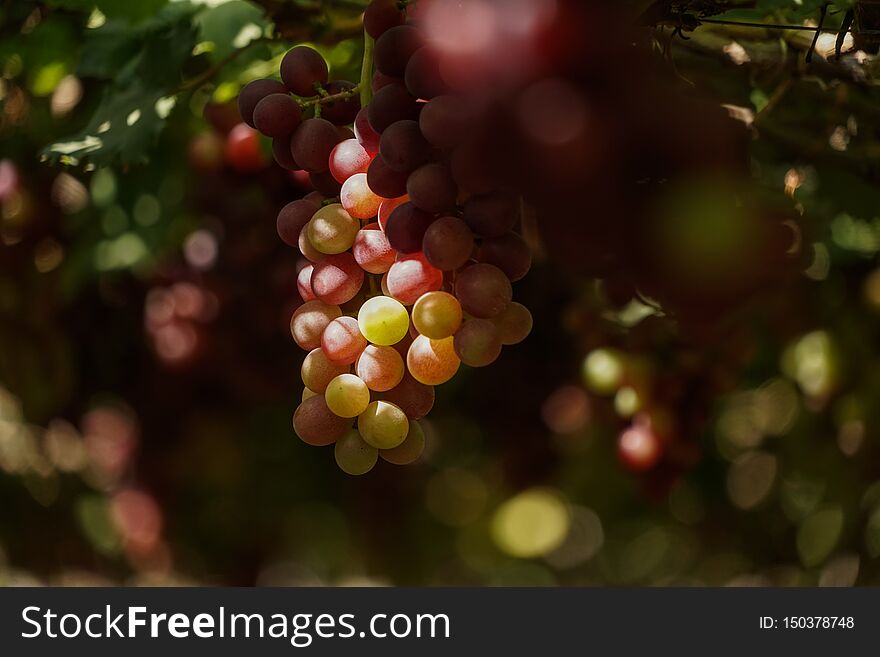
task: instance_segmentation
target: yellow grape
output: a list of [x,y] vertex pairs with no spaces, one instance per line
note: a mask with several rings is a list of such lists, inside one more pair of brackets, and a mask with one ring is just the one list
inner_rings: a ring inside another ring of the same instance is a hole
[[358,430],[365,441],[378,449],[391,449],[403,443],[409,431],[409,422],[404,412],[398,407],[386,401],[377,401],[371,403],[358,419]]
[[335,447],[335,458],[340,469],[350,475],[359,476],[367,473],[374,467],[378,459],[378,450],[365,442],[358,432],[352,429],[337,441]]
[[409,327],[409,318],[406,308],[396,300],[386,296],[377,296],[366,301],[360,309],[358,315],[358,322],[361,332],[368,341],[376,345],[389,346],[396,344],[407,334]]
[[462,321],[462,310],[459,302],[453,295],[440,291],[434,291],[422,295],[416,302],[413,308],[412,315],[413,324],[420,334],[432,339],[442,339],[453,335],[458,329]]
[[307,226],[309,242],[318,252],[331,255],[345,252],[351,247],[360,228],[360,222],[352,217],[340,204],[330,204],[317,211]]
[[348,418],[356,417],[365,411],[370,402],[370,392],[363,380],[352,374],[341,374],[328,383],[325,393],[325,400],[330,411],[339,417]]

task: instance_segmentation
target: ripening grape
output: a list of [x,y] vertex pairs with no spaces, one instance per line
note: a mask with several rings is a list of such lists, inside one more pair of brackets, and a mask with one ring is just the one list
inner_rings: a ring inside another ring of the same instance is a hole
[[349,366],[345,364],[335,363],[330,360],[321,348],[316,348],[309,352],[303,361],[301,369],[301,377],[304,384],[307,388],[320,394],[324,393],[328,385],[335,377],[349,372]]
[[371,155],[378,153],[380,140],[380,136],[372,127],[369,122],[368,108],[362,108],[355,119],[354,124],[354,131],[356,139],[365,150]]
[[330,322],[322,334],[321,343],[321,348],[330,361],[337,364],[349,365],[355,362],[368,345],[367,341],[361,333],[356,319],[346,316],[342,316]]
[[404,412],[398,407],[386,401],[376,401],[369,404],[365,411],[358,418],[358,430],[365,441],[378,449],[391,449],[403,443],[409,431],[409,422]]
[[386,228],[388,220],[395,209],[409,201],[409,197],[406,195],[395,198],[385,198],[381,203],[378,214],[378,222],[380,227],[383,232]]
[[525,277],[531,267],[531,252],[527,244],[518,234],[511,232],[500,237],[488,238],[483,241],[476,255],[477,260],[493,265],[502,270],[513,283]]
[[374,39],[378,38],[388,30],[404,23],[405,19],[404,13],[400,8],[398,0],[372,0],[367,6],[364,13],[363,22],[365,31]]
[[463,324],[454,337],[454,347],[456,353],[464,364],[473,367],[486,367],[498,358],[502,349],[502,342],[497,328],[493,322],[483,319],[470,319]]
[[371,86],[374,92],[376,92],[392,84],[400,84],[400,79],[386,75],[377,70],[374,70],[371,80]]
[[272,144],[272,149],[273,157],[277,164],[283,168],[290,171],[296,171],[302,169],[295,160],[292,154],[291,147],[291,137],[288,135],[283,137],[273,139]]
[[330,154],[336,145],[343,139],[334,125],[330,122],[322,118],[311,118],[302,122],[293,134],[291,141],[291,151],[296,162],[307,171],[316,173],[328,170]]
[[404,76],[407,65],[411,57],[423,44],[423,38],[421,32],[415,27],[408,25],[398,25],[387,30],[376,40],[374,54],[374,61],[376,69],[389,76],[400,78]]
[[343,304],[353,299],[360,289],[364,280],[364,272],[357,263],[350,251],[338,254],[327,256],[315,264],[311,280],[312,289],[317,298],[326,303],[337,305]]
[[417,421],[411,420],[409,423],[409,431],[404,441],[398,446],[394,448],[380,451],[379,454],[385,461],[397,465],[407,465],[412,463],[419,459],[424,450],[425,444],[425,437],[423,429]]
[[378,450],[366,443],[356,430],[352,429],[337,440],[334,450],[335,459],[339,468],[349,475],[358,476],[368,473],[374,467],[378,459]]
[[443,284],[443,272],[430,265],[421,252],[401,257],[390,268],[387,275],[387,288],[391,295],[397,300],[405,305],[413,305],[419,297],[428,292],[439,290]]
[[276,224],[277,231],[282,240],[287,244],[294,247],[298,246],[298,242],[299,236],[303,228],[311,219],[320,206],[305,199],[300,199],[289,203],[282,208],[277,217]]
[[351,423],[349,419],[339,417],[330,411],[323,396],[317,395],[302,402],[293,415],[293,427],[298,436],[306,443],[313,446],[325,446],[331,444],[344,435],[349,428]]
[[356,236],[352,249],[353,256],[360,267],[371,274],[385,274],[395,261],[396,253],[389,243],[385,234],[378,223],[371,223],[362,228]]
[[238,106],[240,115],[243,121],[251,127],[255,129],[254,119],[253,114],[256,106],[262,99],[271,94],[287,94],[288,90],[281,82],[269,79],[258,79],[250,82],[241,89],[238,99]]
[[447,166],[439,163],[430,163],[420,167],[411,173],[407,182],[407,192],[411,201],[416,207],[433,214],[437,214],[454,208],[458,194],[458,189]]
[[368,116],[369,124],[377,134],[381,134],[393,123],[403,120],[415,120],[419,118],[422,104],[410,94],[404,85],[398,82],[393,82],[376,91],[368,107]]
[[[355,94],[347,97],[325,102],[322,106],[321,116],[335,125],[344,126],[353,122],[361,108],[359,95]],[[325,87],[327,94],[331,96],[345,92],[349,92],[356,86],[353,82],[345,80],[335,80],[328,83]]]
[[337,376],[328,383],[325,393],[325,398],[328,408],[335,414],[341,417],[348,418],[356,417],[365,411],[370,402],[370,392],[365,383],[358,377],[352,374],[345,373]]
[[513,230],[518,214],[516,203],[512,196],[504,192],[491,192],[471,197],[465,204],[463,216],[465,221],[475,234],[484,237],[500,237]]
[[338,254],[347,251],[352,245],[360,227],[360,223],[347,212],[340,203],[323,206],[313,217],[307,226],[309,240],[316,250],[325,254]]
[[253,116],[254,126],[265,135],[272,138],[280,138],[290,136],[300,124],[302,119],[302,112],[297,102],[286,93],[276,93],[266,96],[258,102],[254,109]]
[[368,341],[376,345],[385,346],[393,345],[403,339],[409,328],[409,317],[405,307],[399,301],[387,296],[378,296],[370,299],[363,304],[358,314],[358,322],[361,332]]
[[449,92],[449,87],[442,77],[438,60],[428,47],[423,47],[412,55],[406,67],[404,78],[407,89],[417,98],[429,100]]
[[434,291],[422,295],[416,302],[412,311],[412,323],[417,331],[428,338],[437,340],[449,337],[456,333],[461,325],[463,314],[460,304],[456,298],[450,294],[440,291]]
[[409,372],[418,381],[426,385],[436,386],[449,381],[458,371],[460,364],[460,360],[454,349],[454,338],[450,337],[440,340],[433,340],[424,336],[419,336],[413,342],[407,354],[407,364]]
[[307,387],[304,387],[301,399],[303,402],[309,399],[320,394],[312,390]]
[[470,115],[461,98],[453,96],[439,96],[424,105],[419,117],[420,127],[423,135],[429,143],[441,149],[450,150],[461,144],[464,140],[470,127]]
[[418,420],[426,416],[434,406],[435,394],[433,386],[423,384],[416,380],[409,372],[405,372],[403,378],[399,384],[382,395],[384,399],[400,407],[410,420]]
[[302,200],[308,201],[312,203],[316,206],[316,210],[321,207],[323,203],[326,199],[320,192],[313,190],[304,196]]
[[332,175],[340,184],[344,184],[348,178],[359,173],[366,173],[372,158],[363,145],[356,139],[348,139],[337,144],[331,152],[329,162],[329,168]]
[[317,95],[316,85],[326,85],[329,78],[328,66],[322,56],[314,49],[299,45],[286,53],[280,64],[280,74],[285,86],[293,93],[302,97],[311,97]]
[[367,180],[369,188],[377,195],[383,198],[388,199],[396,198],[405,195],[406,191],[406,183],[408,174],[396,172],[388,167],[381,155],[377,155],[371,163],[367,173]]
[[468,267],[459,273],[456,282],[455,291],[464,311],[477,318],[490,319],[499,315],[504,312],[512,301],[512,288],[509,280],[502,271],[493,265],[478,263]]
[[321,342],[321,337],[328,324],[335,319],[341,316],[341,311],[338,306],[330,305],[318,300],[314,300],[305,303],[294,311],[290,324],[291,333],[298,346],[305,350],[310,351],[319,347]]
[[[266,159],[261,147],[259,133],[245,124],[241,123],[232,128],[227,137],[224,150],[225,160],[237,171],[244,173],[252,173],[263,169],[267,164]],[[405,180],[402,188],[405,193]]]
[[367,173],[358,173],[348,178],[342,186],[339,196],[341,204],[349,213],[353,217],[357,219],[368,219],[376,217],[383,199],[375,194],[367,184]]
[[461,267],[470,260],[474,250],[474,236],[471,230],[461,219],[451,216],[446,216],[438,219],[429,226],[425,233],[422,244],[422,249],[427,260],[435,267],[444,271],[454,271]]
[[369,389],[378,392],[385,392],[397,386],[403,379],[405,369],[403,358],[393,347],[385,346],[369,345],[361,353],[355,365],[356,374],[364,381]]
[[503,345],[514,345],[523,341],[531,332],[533,324],[531,312],[523,305],[513,301],[504,312],[492,319],[493,322],[498,330],[501,341]]
[[389,168],[397,172],[409,173],[429,160],[431,153],[431,147],[421,133],[418,122],[411,120],[402,120],[394,123],[382,132],[380,143],[380,154]]
[[415,253],[421,251],[424,236],[428,228],[434,221],[434,216],[416,207],[411,203],[403,203],[393,210],[390,217],[384,222],[384,230],[389,242],[394,249],[405,254]]
[[309,228],[309,224],[306,224],[301,231],[297,244],[302,255],[307,259],[313,263],[316,263],[325,257],[325,255],[315,249],[308,237]]
[[662,446],[658,437],[651,428],[649,423],[637,419],[634,424],[622,432],[618,439],[618,455],[625,467],[636,472],[645,472],[652,469],[659,461],[662,456]]
[[317,298],[311,286],[311,277],[314,270],[314,266],[310,264],[301,269],[297,276],[297,289],[300,295],[301,299],[305,302],[311,301]]

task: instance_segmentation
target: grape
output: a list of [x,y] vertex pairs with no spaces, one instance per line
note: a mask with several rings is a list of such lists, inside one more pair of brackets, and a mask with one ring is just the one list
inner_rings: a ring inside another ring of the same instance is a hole
[[437,163],[430,163],[415,170],[409,177],[407,183],[407,192],[413,204],[419,208],[433,214],[441,213],[454,207],[458,194],[458,189],[451,174],[445,165]]
[[454,349],[454,338],[450,337],[439,340],[433,340],[425,336],[419,336],[413,342],[407,354],[407,364],[410,374],[422,384],[434,386],[447,382],[456,374],[460,365],[460,360]]
[[386,75],[377,70],[373,74],[371,81],[371,86],[374,92],[376,92],[387,86],[394,84],[399,84],[401,83],[400,79]]
[[383,199],[372,191],[368,185],[366,173],[357,173],[346,180],[342,187],[340,194],[340,202],[352,217],[359,219],[369,219],[376,216]]
[[406,67],[404,78],[407,89],[417,98],[428,100],[448,93],[449,87],[441,76],[439,64],[436,58],[427,47],[423,47],[412,55]]
[[474,249],[474,236],[468,226],[461,220],[455,217],[447,216],[436,220],[426,230],[422,245],[425,257],[433,266],[444,271],[453,271],[461,267],[470,259]]
[[297,278],[297,289],[303,301],[306,302],[311,301],[317,298],[311,286],[311,277],[314,270],[314,266],[310,264],[299,271]]
[[303,199],[312,203],[316,206],[316,211],[321,207],[325,199],[324,195],[317,191],[311,191],[303,197]]
[[344,435],[349,428],[351,423],[349,419],[338,417],[330,411],[323,396],[317,395],[302,402],[293,415],[293,427],[298,436],[306,443],[313,446],[325,446],[333,443]]
[[256,127],[254,123],[254,111],[257,104],[263,99],[269,95],[274,94],[286,94],[288,89],[279,81],[268,79],[258,79],[250,82],[241,89],[238,99],[238,106],[240,115],[243,121],[252,128]]
[[324,254],[316,250],[309,239],[308,234],[310,221],[302,230],[298,239],[298,248],[304,257],[313,263],[320,261],[324,256]]
[[[338,99],[323,103],[321,116],[335,125],[342,126],[353,122],[361,108],[359,95],[355,94],[347,98]],[[356,86],[353,82],[342,80],[336,80],[329,83],[325,88],[328,95],[334,95],[352,90]]]
[[454,178],[460,189],[470,194],[483,194],[492,192],[503,185],[504,180],[498,171],[500,167],[499,156],[501,149],[498,145],[479,138],[469,139],[458,145],[451,153],[449,163]]
[[514,227],[517,217],[517,209],[514,197],[504,192],[491,192],[472,197],[465,203],[463,216],[464,220],[475,234],[484,237],[500,237],[511,231]]
[[379,208],[378,217],[378,222],[381,230],[385,231],[387,222],[394,210],[401,205],[409,201],[409,197],[406,195],[395,198],[385,198]]
[[307,387],[304,387],[301,399],[303,402],[309,399],[320,394],[313,391]]
[[341,316],[341,309],[337,306],[327,304],[318,300],[314,300],[305,303],[295,310],[290,323],[291,333],[298,346],[303,349],[309,351],[320,347],[322,334],[331,321]]
[[387,275],[387,287],[393,297],[405,305],[413,305],[419,297],[428,292],[439,290],[443,284],[443,273],[429,264],[421,253],[417,253],[402,257],[391,266]]
[[352,245],[361,224],[347,212],[341,204],[336,203],[324,206],[318,210],[307,226],[309,240],[316,250],[325,254],[337,254],[348,250]]
[[356,430],[352,429],[337,440],[334,450],[335,459],[340,469],[348,475],[358,476],[368,473],[375,465],[378,459],[378,449],[367,444]]
[[416,302],[412,311],[412,323],[419,333],[431,339],[442,339],[453,335],[460,327],[463,315],[461,307],[457,299],[450,294],[440,291],[425,293]]
[[393,248],[402,253],[408,254],[421,251],[424,236],[428,228],[434,221],[434,216],[417,208],[411,203],[407,202],[394,209],[384,226],[385,232],[389,242]]
[[531,267],[531,251],[523,239],[517,233],[508,233],[503,236],[483,240],[476,256],[478,261],[494,265],[503,271],[513,283],[525,277]]
[[372,0],[366,8],[363,19],[364,29],[374,39],[378,38],[389,29],[403,24],[405,19],[404,14],[399,7],[398,0]]
[[419,382],[409,373],[405,372],[401,383],[383,395],[384,399],[398,406],[403,410],[410,420],[417,420],[426,416],[433,408],[435,397],[434,387]]
[[512,298],[512,288],[509,280],[500,269],[492,265],[480,263],[469,266],[459,273],[456,282],[456,294],[465,312],[477,318],[490,319],[499,315],[504,312],[511,302]]
[[396,172],[388,167],[381,155],[377,155],[373,160],[368,170],[367,175],[368,186],[377,195],[386,199],[393,199],[403,196],[406,192],[407,174]]
[[357,139],[348,139],[337,144],[331,152],[329,162],[329,168],[332,175],[340,184],[344,184],[351,176],[360,173],[364,173],[368,170],[371,159],[370,155]]
[[311,118],[304,121],[293,134],[291,141],[291,148],[293,156],[299,165],[308,172],[320,172],[327,171],[329,167],[329,158],[333,149],[342,139],[335,126],[327,120],[320,118]]
[[418,122],[411,120],[402,120],[394,123],[382,132],[380,143],[380,154],[389,168],[397,172],[407,173],[411,172],[429,159],[431,154],[430,144],[425,140],[421,133]]
[[286,93],[273,93],[260,100],[254,109],[253,116],[254,126],[265,135],[272,138],[286,137],[292,134],[302,121],[302,112],[297,102]]
[[385,392],[397,386],[402,380],[405,369],[402,357],[394,348],[387,346],[368,345],[360,355],[355,365],[355,370],[357,374],[366,384],[369,389],[379,392]]
[[311,97],[317,95],[316,85],[324,85],[328,82],[329,74],[327,64],[321,55],[313,49],[303,46],[298,46],[287,52],[281,62],[280,67],[280,74],[285,86],[293,93],[302,97]]
[[483,319],[470,319],[464,323],[454,337],[454,346],[456,353],[464,364],[473,367],[486,367],[498,358],[502,349],[501,339],[497,328],[493,322]]
[[332,175],[329,171],[324,171],[319,173],[309,173],[309,181],[315,190],[328,197],[335,197],[341,192],[341,186]]
[[362,108],[355,119],[354,124],[354,131],[356,139],[367,152],[372,155],[376,154],[379,150],[380,136],[372,127],[369,122],[368,108]]
[[447,150],[455,148],[464,141],[470,127],[468,111],[463,107],[462,99],[454,96],[439,96],[434,98],[423,107],[419,117],[420,130],[427,141],[436,147]]
[[403,443],[409,431],[409,422],[404,412],[398,407],[386,401],[376,401],[369,404],[367,408],[358,418],[358,430],[365,441],[378,449],[391,449]]
[[385,234],[380,228],[379,223],[371,223],[359,231],[352,248],[352,252],[357,263],[367,272],[375,274],[384,274],[393,264],[397,255],[389,243]]
[[404,85],[398,82],[394,82],[378,90],[373,97],[368,107],[368,119],[370,125],[376,133],[381,134],[392,124],[401,120],[414,120],[418,119],[422,104],[409,93]]
[[[225,160],[237,171],[244,173],[252,173],[263,169],[267,163],[261,147],[259,133],[245,124],[241,123],[234,127],[227,136],[224,151]],[[403,186],[405,192],[405,180]]]
[[336,415],[346,418],[354,418],[364,412],[370,403],[370,392],[365,383],[355,375],[346,373],[338,376],[329,382],[325,394],[325,398],[328,408]]
[[355,362],[368,345],[367,341],[361,333],[356,319],[346,316],[342,316],[330,322],[322,334],[321,343],[321,348],[329,360],[338,364],[349,365]]
[[294,247],[298,246],[299,235],[305,226],[319,209],[320,205],[304,199],[290,202],[282,208],[277,217],[276,226],[278,234],[285,243]]
[[379,454],[385,461],[397,465],[407,465],[412,463],[419,459],[424,450],[425,444],[425,436],[423,430],[418,422],[411,420],[409,423],[409,430],[404,442],[394,448],[380,451]]
[[662,456],[662,446],[657,436],[647,422],[636,420],[634,425],[623,431],[618,438],[618,455],[625,467],[636,472],[645,472],[652,469],[659,461]]
[[302,169],[295,160],[292,154],[291,147],[291,140],[290,136],[272,139],[272,150],[273,156],[277,164],[283,168],[290,171],[296,171]]
[[350,252],[345,252],[327,256],[314,265],[314,269],[311,280],[311,286],[315,295],[323,302],[336,305],[344,304],[354,298],[363,284],[364,278],[364,272],[359,266]]
[[406,25],[389,28],[376,40],[374,52],[374,62],[377,69],[387,75],[399,78],[403,77],[408,63],[412,55],[424,44],[420,31],[416,28]]
[[303,361],[301,368],[301,377],[305,386],[319,394],[323,394],[331,381],[338,376],[349,372],[349,365],[332,362],[321,348],[316,348],[309,352]]
[[492,320],[498,329],[500,338],[503,345],[512,345],[520,343],[530,334],[533,324],[532,316],[529,310],[520,303],[512,302],[505,311]]
[[360,309],[358,315],[358,322],[361,332],[368,341],[374,344],[382,346],[388,346],[396,344],[406,335],[409,328],[409,317],[405,307],[399,301],[387,296],[377,296],[366,301]]

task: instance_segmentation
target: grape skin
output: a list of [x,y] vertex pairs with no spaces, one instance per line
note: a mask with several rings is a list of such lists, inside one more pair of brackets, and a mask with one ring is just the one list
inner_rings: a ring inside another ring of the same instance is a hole
[[501,339],[495,324],[488,320],[480,319],[470,319],[464,323],[454,337],[454,346],[456,353],[464,364],[473,367],[484,367],[489,365],[500,356],[502,349]]
[[347,366],[355,362],[368,345],[366,338],[361,334],[356,319],[348,316],[342,316],[330,322],[322,334],[321,343],[321,348],[329,360],[334,363]]
[[299,199],[287,204],[282,208],[277,217],[276,224],[277,231],[282,240],[287,244],[294,247],[298,246],[299,235],[304,227],[318,210],[320,206],[304,199]]
[[419,297],[428,292],[439,290],[443,283],[443,273],[429,264],[421,253],[416,253],[399,258],[391,267],[387,275],[387,285],[389,293],[403,305],[413,305]]
[[302,122],[293,134],[291,141],[291,148],[293,156],[297,163],[307,171],[311,173],[319,173],[329,170],[329,158],[334,147],[343,139],[334,125],[330,122],[322,118],[311,118]]
[[319,262],[325,255],[314,248],[308,236],[310,222],[303,227],[298,240],[298,247],[302,255],[307,259],[313,263]]
[[388,29],[376,40],[374,52],[374,62],[376,69],[385,74],[393,77],[402,78],[405,73],[406,67],[411,57],[423,44],[423,39],[419,30],[413,26],[402,25]]
[[371,471],[377,462],[379,453],[377,449],[367,444],[356,430],[352,429],[337,440],[334,450],[334,456],[337,464],[342,471],[353,476],[361,476]]
[[513,197],[504,192],[491,192],[471,197],[464,205],[463,218],[475,234],[484,237],[500,237],[513,230],[517,217],[517,208]]
[[368,185],[366,173],[359,173],[352,176],[345,181],[340,192],[340,202],[353,218],[365,220],[376,217],[383,199],[375,194]]
[[456,282],[456,294],[465,312],[477,318],[490,319],[499,315],[504,312],[512,301],[512,288],[509,280],[500,269],[492,265],[479,263],[468,267],[459,273]]
[[411,173],[407,181],[407,193],[414,205],[419,208],[432,214],[437,214],[454,208],[458,194],[458,189],[451,174],[446,166],[438,163],[430,163],[420,167]]
[[345,210],[342,205],[337,203],[322,207],[313,217],[307,226],[309,241],[316,250],[324,254],[332,255],[347,251],[352,245],[360,227],[360,223]]
[[321,348],[316,348],[309,352],[303,361],[301,368],[301,377],[305,386],[316,393],[323,394],[329,384],[335,377],[350,372],[347,364],[336,363],[330,360]]
[[310,351],[319,347],[322,335],[328,324],[333,320],[341,316],[341,309],[337,306],[327,304],[318,300],[314,300],[305,303],[296,310],[291,319],[291,332],[296,342],[302,349]]
[[[384,399],[393,403],[402,409],[410,420],[418,420],[423,418],[432,410],[435,399],[435,392],[433,386],[426,385],[418,381],[407,371],[399,384],[382,395]],[[411,343],[407,347],[407,351]]]
[[533,325],[533,320],[530,311],[523,304],[512,302],[504,312],[492,320],[498,329],[501,340],[503,345],[514,345],[519,343],[526,339],[531,332]]
[[366,8],[363,20],[365,30],[372,38],[377,39],[389,29],[403,24],[405,19],[404,14],[400,9],[398,5],[398,0],[372,0]]
[[434,216],[417,208],[411,202],[406,202],[394,209],[384,226],[384,230],[389,242],[393,248],[402,253],[409,254],[421,251],[425,233],[434,221]]
[[343,185],[351,176],[360,173],[366,173],[372,160],[370,155],[362,144],[356,139],[347,139],[337,144],[331,152],[329,162],[329,169],[336,181]]
[[441,339],[449,337],[456,333],[461,325],[463,317],[461,306],[456,298],[450,294],[440,291],[425,293],[416,302],[412,311],[412,324],[420,334],[432,339]]
[[440,340],[432,340],[424,336],[419,336],[413,342],[407,354],[407,364],[410,374],[420,383],[433,386],[440,385],[450,380],[458,371],[460,364],[460,360],[454,349],[454,339],[450,337]]
[[358,377],[348,372],[337,376],[328,383],[325,393],[325,399],[328,407],[334,414],[344,418],[352,418],[356,417],[365,411],[370,402],[370,392],[365,383]]
[[512,282],[520,280],[526,276],[531,267],[532,261],[530,249],[523,239],[517,233],[508,233],[500,237],[484,239],[477,253],[477,260],[493,265],[501,269]]
[[339,254],[327,256],[315,264],[311,280],[311,286],[314,293],[321,301],[335,305],[341,305],[351,300],[359,291],[364,281],[364,272],[357,263],[351,253],[345,252]]
[[253,116],[254,126],[263,134],[272,138],[280,138],[290,136],[300,124],[302,119],[302,112],[295,100],[285,93],[270,94],[259,101],[254,109]]
[[407,174],[394,171],[388,167],[381,155],[377,155],[374,159],[369,168],[367,174],[367,180],[369,188],[377,195],[386,199],[392,199],[400,197],[406,194]]
[[377,296],[365,302],[358,312],[358,322],[361,332],[367,340],[374,344],[382,346],[391,346],[403,339],[409,328],[409,316],[404,306],[396,300],[387,296]]
[[287,88],[280,82],[276,80],[266,79],[258,79],[250,82],[241,89],[238,99],[238,106],[240,115],[243,121],[252,128],[256,128],[253,115],[256,106],[262,99],[271,94],[280,93],[284,94],[288,93]]
[[323,396],[317,395],[302,402],[296,410],[293,416],[293,425],[295,433],[306,443],[313,446],[323,446],[330,445],[343,436],[350,426],[350,419],[341,418],[330,411]]
[[462,220],[452,216],[446,216],[436,220],[426,230],[422,245],[424,255],[432,265],[444,271],[455,271],[464,265],[470,260],[474,250],[474,236],[469,227]]
[[399,173],[410,173],[430,158],[431,152],[430,144],[425,140],[421,133],[418,122],[411,120],[401,120],[390,125],[382,134],[380,140],[380,154],[389,168]]
[[424,432],[420,424],[416,421],[411,420],[409,423],[409,431],[404,441],[397,447],[390,449],[379,451],[379,456],[384,460],[395,465],[408,465],[418,460],[424,451],[425,445],[425,437]]
[[371,223],[362,228],[357,234],[352,248],[352,252],[358,265],[366,271],[373,274],[385,274],[395,261],[396,253],[389,243],[385,234],[378,223]]
[[355,365],[355,370],[357,374],[366,384],[369,389],[378,392],[385,392],[394,388],[402,381],[405,369],[403,358],[394,348],[387,346],[368,345],[359,357]]
[[280,63],[280,74],[285,86],[293,93],[301,97],[311,97],[317,95],[316,85],[326,85],[329,78],[329,72],[327,64],[321,55],[313,49],[303,46],[298,46],[287,52]]
[[388,401],[376,401],[369,404],[367,408],[358,418],[358,430],[365,441],[378,449],[391,449],[403,443],[409,431],[409,422],[404,412],[398,407]]
[[297,276],[297,289],[303,302],[311,301],[318,298],[317,297],[311,287],[311,277],[314,270],[314,266],[310,264],[301,269]]
[[377,134],[381,134],[393,123],[403,120],[418,120],[422,105],[407,90],[405,86],[397,81],[383,87],[376,92],[368,107],[368,123]]

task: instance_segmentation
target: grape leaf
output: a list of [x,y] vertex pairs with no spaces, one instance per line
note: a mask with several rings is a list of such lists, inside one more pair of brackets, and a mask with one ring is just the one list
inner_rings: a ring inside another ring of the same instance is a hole
[[91,12],[95,7],[109,19],[117,18],[135,22],[145,20],[155,15],[161,8],[167,4],[169,0],[46,0],[49,6],[75,11]]
[[261,35],[269,23],[264,14],[258,7],[242,0],[233,0],[209,9],[199,14],[195,20],[200,29],[201,39],[206,42],[210,42],[213,46],[211,53],[214,60],[222,59],[235,50],[242,47],[253,38]]

